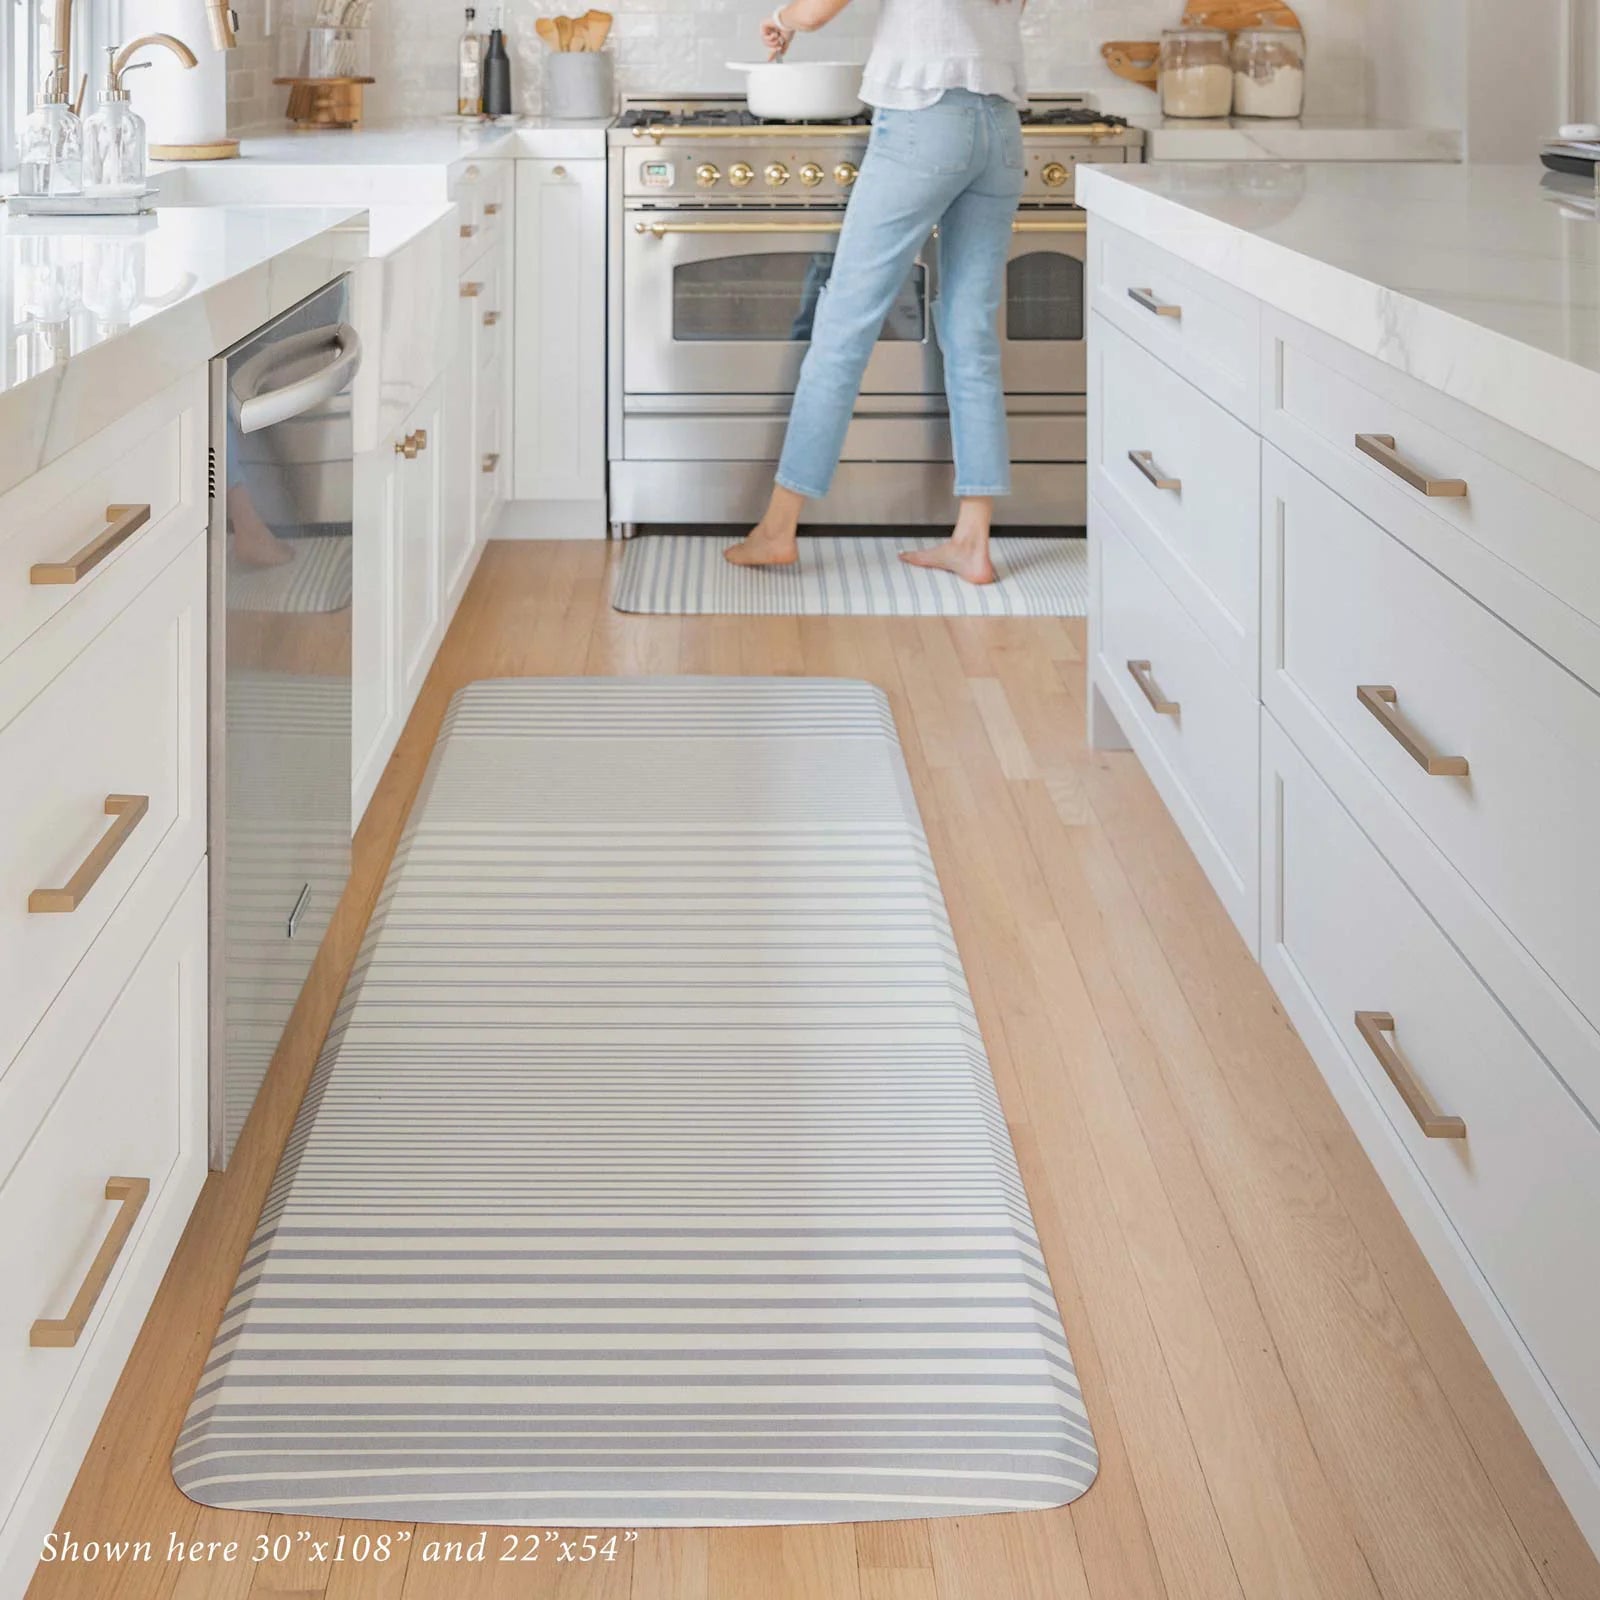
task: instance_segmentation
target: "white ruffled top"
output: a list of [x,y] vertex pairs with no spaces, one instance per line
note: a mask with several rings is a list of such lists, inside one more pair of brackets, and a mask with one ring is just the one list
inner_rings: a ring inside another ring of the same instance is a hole
[[913,111],[934,104],[946,90],[955,88],[1005,97],[1020,107],[1026,104],[1021,27],[1023,0],[882,0],[874,43],[865,68],[861,96],[870,106]]

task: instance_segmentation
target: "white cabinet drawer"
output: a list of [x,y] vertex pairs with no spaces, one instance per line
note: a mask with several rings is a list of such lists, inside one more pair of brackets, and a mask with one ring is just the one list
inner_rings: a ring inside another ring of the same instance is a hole
[[[27,694],[49,678],[206,524],[206,393],[204,371],[198,368],[191,378],[147,402],[0,499],[0,662],[33,640],[39,653],[29,661]],[[0,702],[0,721],[13,709]]]
[[1250,429],[1105,321],[1097,318],[1092,330],[1091,387],[1094,393],[1091,428],[1092,492],[1106,503],[1123,529],[1184,604],[1218,651],[1253,690],[1258,676],[1259,439]]
[[[66,1019],[62,1034],[80,1034],[59,1066],[63,1086],[38,1130],[0,1185],[0,1340],[8,1354],[0,1370],[0,1550],[11,1544],[13,1504],[31,1488],[43,1496],[44,1531],[68,1488],[203,1180],[206,1013],[206,897],[204,867],[197,871],[97,1026]],[[137,1202],[137,1213],[87,1314],[80,1295],[99,1252]],[[107,1195],[111,1179],[133,1179],[149,1186],[142,1198]],[[71,1328],[39,1326],[83,1319],[74,1343]]]
[[[5,973],[6,1004],[0,1008],[0,1075],[126,893],[153,892],[143,880],[165,880],[168,899],[205,851],[205,539],[201,535],[0,732],[0,891],[0,971]],[[109,796],[142,798],[141,810]],[[75,885],[77,894],[35,896]]]
[[503,160],[485,160],[464,163],[453,169],[447,183],[447,191],[458,209],[459,260],[463,269],[507,234],[511,188],[510,163]]
[[1259,366],[1260,308],[1257,301],[1143,240],[1093,216],[1090,223],[1089,252],[1092,307],[1253,428],[1258,423],[1260,391]]
[[1095,683],[1112,703],[1118,720],[1252,951],[1256,947],[1258,859],[1257,705],[1253,692],[1241,685],[1162,582],[1096,501],[1089,503],[1094,556],[1097,624],[1092,665]]
[[[1263,964],[1336,1091],[1348,1094],[1352,1075],[1381,1110],[1395,1141],[1414,1163],[1591,1450],[1600,1447],[1600,1131],[1307,762],[1269,718],[1263,732],[1263,803],[1267,834]],[[1420,1111],[1462,1119],[1466,1137],[1427,1137],[1373,1045],[1416,1085]],[[1392,1031],[1368,1021],[1370,1040],[1356,1023],[1357,1012],[1392,1018]]]
[[[1600,698],[1332,491],[1269,446],[1264,463],[1268,602],[1262,695],[1268,707],[1323,770],[1329,743],[1352,750],[1587,1018],[1600,1025],[1600,851],[1595,842],[1595,818],[1600,815]],[[1465,759],[1466,775],[1427,770],[1417,756]],[[1360,686],[1394,691],[1394,701],[1357,698]]]
[[[1268,313],[1263,436],[1508,620],[1600,690],[1600,475],[1277,313]],[[1465,484],[1465,493],[1440,493],[1452,484]],[[1433,493],[1416,483],[1430,479]]]

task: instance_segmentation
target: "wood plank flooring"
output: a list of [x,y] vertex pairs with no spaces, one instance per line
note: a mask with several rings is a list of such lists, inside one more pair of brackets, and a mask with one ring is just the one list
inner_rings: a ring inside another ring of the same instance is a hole
[[[59,1524],[81,1538],[240,1539],[237,1561],[40,1568],[29,1600],[484,1600],[531,1595],[594,1600],[1600,1600],[1597,1565],[1327,1091],[1131,755],[1085,750],[1082,624],[1046,619],[666,618],[620,616],[605,604],[613,551],[593,543],[490,545],[357,838],[354,877],[231,1168],[208,1184]],[[786,1529],[644,1530],[609,1563],[500,1562],[506,1535],[490,1531],[487,1562],[425,1561],[426,1540],[470,1538],[474,1530],[422,1527],[385,1562],[331,1561],[302,1540],[393,1533],[396,1527],[203,1510],[172,1486],[167,1456],[451,693],[479,676],[669,673],[842,674],[872,680],[890,695],[1102,1453],[1101,1477],[1085,1498],[1056,1513]],[[289,1533],[289,1559],[250,1564],[250,1540]]]

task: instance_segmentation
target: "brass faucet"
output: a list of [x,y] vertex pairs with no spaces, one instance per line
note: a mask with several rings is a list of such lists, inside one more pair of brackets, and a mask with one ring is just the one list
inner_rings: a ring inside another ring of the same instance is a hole
[[[70,96],[72,79],[71,60],[72,18],[74,0],[55,0],[53,43],[56,47],[58,86],[63,94]],[[232,50],[237,44],[238,16],[227,0],[204,0],[213,45],[218,51]],[[178,55],[187,67],[197,66],[197,60],[188,46],[169,34],[153,34],[144,36],[125,47],[118,59],[120,72],[125,57],[135,49],[147,43],[161,43]],[[84,92],[80,89],[77,102],[80,109]]]

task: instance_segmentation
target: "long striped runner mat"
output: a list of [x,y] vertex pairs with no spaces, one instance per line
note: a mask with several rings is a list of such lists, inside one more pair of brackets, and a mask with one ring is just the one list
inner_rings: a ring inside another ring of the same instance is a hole
[[1058,1506],[1084,1492],[1096,1471],[1092,1435],[886,700],[871,686],[842,680],[663,678],[475,682],[456,697],[173,1456],[179,1488],[202,1504],[298,1514],[557,1527],[785,1523],[952,1515]]

